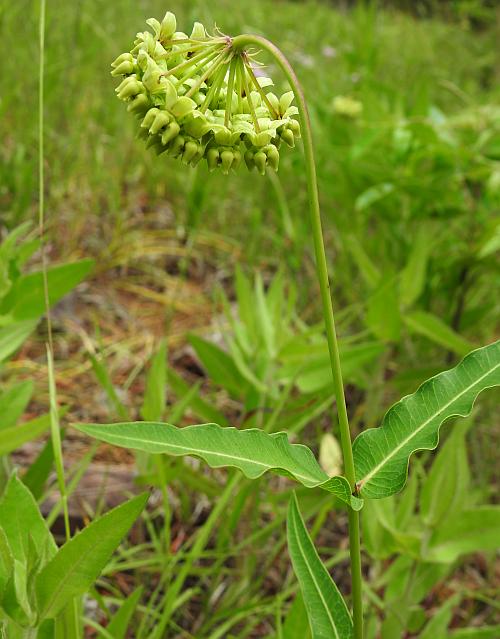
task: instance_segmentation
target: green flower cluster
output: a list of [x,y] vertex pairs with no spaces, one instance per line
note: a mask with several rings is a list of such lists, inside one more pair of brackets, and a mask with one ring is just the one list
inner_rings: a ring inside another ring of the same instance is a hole
[[277,171],[279,162],[279,151],[282,141],[291,148],[300,134],[299,122],[293,118],[299,112],[292,104],[294,94],[290,91],[279,97],[266,89],[273,85],[272,79],[255,74],[257,64],[248,52],[234,50],[231,37],[221,35],[209,36],[201,23],[195,23],[191,35],[176,31],[176,18],[169,11],[161,23],[154,18],[147,21],[153,32],[138,32],[131,51],[120,55],[112,64],[112,76],[125,76],[116,90],[117,97],[128,104],[128,109],[140,119],[140,135],[157,154],[165,152],[192,166],[205,159],[210,171],[220,167],[224,174],[237,169],[243,159],[249,169],[255,168],[264,175],[267,165]]

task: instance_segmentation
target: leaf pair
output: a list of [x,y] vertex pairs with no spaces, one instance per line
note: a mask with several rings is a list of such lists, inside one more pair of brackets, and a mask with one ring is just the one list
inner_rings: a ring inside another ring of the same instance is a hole
[[10,479],[0,503],[0,608],[7,619],[23,627],[39,627],[45,620],[57,618],[74,598],[82,595],[92,585],[106,565],[112,554],[144,507],[148,497],[147,493],[140,495],[110,511],[90,524],[58,549],[31,493],[15,473]]

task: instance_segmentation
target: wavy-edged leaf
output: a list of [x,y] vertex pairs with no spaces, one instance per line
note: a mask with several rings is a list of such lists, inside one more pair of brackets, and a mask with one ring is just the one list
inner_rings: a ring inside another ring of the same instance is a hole
[[357,485],[361,496],[368,498],[383,498],[398,492],[406,482],[409,457],[417,450],[432,450],[438,445],[440,425],[447,419],[454,416],[468,416],[477,396],[481,391],[500,384],[500,340],[470,353],[454,368],[439,374],[423,383],[415,393],[404,398],[389,409],[379,428],[366,430],[357,437],[353,446]]
[[229,466],[239,468],[249,479],[255,479],[269,471],[287,476],[310,488],[318,487],[333,493],[357,511],[362,507],[362,500],[352,496],[349,484],[345,477],[337,477],[329,478],[319,465],[310,449],[302,444],[290,444],[286,433],[282,432],[269,434],[257,429],[239,430],[233,427],[222,427],[213,423],[190,426],[179,428],[167,423],[151,422],[127,422],[107,425],[93,424],[79,424],[74,426],[79,430],[93,437],[111,444],[155,454],[164,453],[176,456],[188,455],[202,458],[209,466],[216,468]]
[[290,500],[287,519],[287,532],[288,548],[296,576],[299,582],[304,601],[308,614],[313,639],[351,639],[353,635],[353,624],[349,611],[341,594],[319,557],[302,519],[296,498],[294,494]]
[[144,493],[120,505],[93,522],[64,544],[38,574],[35,583],[35,588],[40,619],[52,618],[62,611],[71,599],[84,593],[94,582],[108,562],[112,554],[143,509],[148,498],[148,494]]

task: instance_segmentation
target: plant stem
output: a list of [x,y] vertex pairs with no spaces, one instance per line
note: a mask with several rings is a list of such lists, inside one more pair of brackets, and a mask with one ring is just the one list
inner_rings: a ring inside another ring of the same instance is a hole
[[[270,54],[284,73],[294,93],[299,110],[305,158],[310,216],[316,260],[316,267],[320,288],[324,319],[333,378],[333,385],[337,406],[342,451],[346,476],[354,493],[355,489],[355,473],[351,439],[341,369],[338,343],[336,333],[323,237],[311,127],[307,105],[301,86],[293,69],[284,55],[275,45],[265,38],[256,35],[244,34],[233,38],[233,48],[237,51],[242,51],[249,46],[257,46]],[[360,545],[359,513],[349,509],[349,530],[352,588],[354,639],[363,639],[362,599],[362,583]]]

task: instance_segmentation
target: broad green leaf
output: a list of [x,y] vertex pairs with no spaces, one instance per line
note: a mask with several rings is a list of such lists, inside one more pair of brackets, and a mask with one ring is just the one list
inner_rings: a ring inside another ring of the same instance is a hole
[[27,442],[38,437],[46,431],[50,425],[50,415],[43,415],[32,420],[0,431],[0,455],[5,455],[18,448]]
[[89,352],[88,356],[91,362],[93,371],[99,383],[105,392],[117,415],[122,419],[128,419],[128,412],[127,408],[121,400],[115,388],[110,375],[106,367],[96,356]]
[[419,636],[419,639],[437,639],[446,637],[448,626],[452,618],[454,609],[459,603],[461,598],[461,594],[455,594],[443,603],[437,612],[435,612],[432,618],[427,624]]
[[147,375],[146,386],[141,414],[144,420],[159,420],[162,418],[166,403],[167,367],[167,350],[166,341],[162,340],[160,346],[151,361],[151,364]]
[[0,604],[2,599],[5,588],[12,574],[14,565],[14,558],[8,541],[7,536],[2,527],[0,527]]
[[[36,320],[45,312],[44,280],[43,271],[20,276],[2,302],[0,308],[0,313],[8,314],[16,320]],[[58,301],[86,277],[93,267],[94,262],[88,258],[77,262],[55,266],[47,269],[47,276],[50,306]]]
[[299,583],[309,618],[312,634],[312,639],[351,639],[353,635],[353,625],[349,611],[341,594],[319,557],[302,519],[299,509],[296,496],[294,494],[290,500],[287,519],[287,534],[288,548],[293,567]]
[[0,430],[8,428],[15,425],[25,410],[32,396],[34,386],[32,381],[28,380],[15,385],[8,389],[0,395]]
[[11,356],[24,342],[36,327],[37,321],[19,321],[0,328],[0,362]]
[[381,277],[380,272],[366,252],[363,246],[355,234],[349,234],[344,237],[344,243],[356,263],[361,275],[369,287],[373,289],[378,285]]
[[498,639],[500,636],[500,625],[496,625],[489,627],[484,627],[468,628],[458,629],[448,634],[446,639]]
[[455,516],[446,519],[436,528],[429,541],[425,559],[429,561],[448,563],[452,562],[461,555],[474,552],[494,550],[498,549],[500,537],[500,506],[484,506],[458,512]]
[[[297,348],[296,353],[292,354],[289,349],[286,355],[287,364],[279,371],[285,380],[295,378],[297,386],[302,393],[314,393],[332,385],[332,374],[326,341],[320,345],[320,349],[316,349],[316,344]],[[360,369],[380,355],[386,348],[382,342],[367,342],[359,344],[340,346],[342,371],[344,379],[351,380]]]
[[395,188],[394,184],[390,183],[381,183],[369,188],[358,196],[355,202],[355,209],[358,211],[362,211],[384,198],[393,192]]
[[441,373],[427,381],[413,394],[406,397],[391,407],[384,417],[380,427],[362,432],[356,439],[353,446],[357,485],[362,496],[368,498],[383,498],[398,492],[406,482],[409,458],[415,451],[424,449],[431,450],[438,445],[440,425],[451,416],[468,416],[478,394],[488,388],[500,384],[500,340],[471,353],[454,368]]
[[436,343],[462,356],[469,352],[475,346],[457,333],[438,317],[430,313],[422,311],[417,311],[405,316],[404,320],[410,329],[414,332],[424,336]]
[[282,632],[280,636],[284,639],[311,639],[310,627],[306,610],[303,598],[299,591],[288,611],[285,621],[283,625]]
[[242,376],[232,358],[224,351],[214,344],[194,335],[190,335],[189,340],[207,373],[212,381],[228,390],[235,395],[239,396],[248,384]]
[[128,627],[131,619],[136,609],[143,590],[143,586],[140,586],[122,603],[119,610],[115,614],[106,628],[107,632],[115,639],[125,639]]
[[443,519],[448,518],[465,507],[470,477],[466,451],[465,435],[472,422],[465,420],[454,426],[443,447],[436,457],[422,487],[420,502],[420,512],[423,520],[428,527],[435,527]]
[[392,279],[382,283],[379,287],[368,300],[367,304],[366,319],[366,324],[377,338],[383,341],[398,341],[400,337],[402,321],[399,306],[399,299],[396,279]]
[[169,386],[179,398],[185,398],[188,394],[190,398],[188,406],[194,412],[196,416],[204,420],[212,422],[216,422],[224,426],[229,425],[224,415],[213,406],[202,399],[198,393],[191,397],[193,386],[187,383],[170,367],[167,368],[167,381]]
[[148,494],[142,494],[118,506],[90,524],[62,546],[37,576],[35,582],[35,589],[40,619],[53,618],[60,612],[72,598],[82,595],[95,581],[130,528],[143,509],[148,498]]
[[[45,486],[51,471],[54,459],[52,440],[49,438],[42,450],[31,464],[25,473],[22,477],[23,483],[29,488],[36,500],[39,500],[43,494]],[[61,437],[63,437],[64,431],[61,431]]]
[[359,509],[362,505],[362,500],[352,496],[348,481],[343,477],[329,478],[319,465],[309,448],[300,444],[290,444],[286,433],[269,434],[257,429],[238,430],[232,427],[223,427],[212,423],[179,428],[170,424],[153,422],[131,422],[104,425],[96,424],[79,424],[75,426],[78,430],[107,443],[152,453],[164,453],[176,456],[186,455],[200,457],[210,466],[214,468],[231,466],[239,469],[250,479],[258,478],[269,470],[292,478],[309,488],[318,487],[333,493],[354,508]]
[[428,258],[432,247],[432,240],[429,236],[429,229],[423,225],[417,234],[410,253],[407,264],[401,273],[400,280],[400,298],[401,302],[404,307],[410,307],[421,295],[425,285],[425,278]]
[[39,556],[52,557],[56,551],[56,545],[34,498],[30,491],[14,473],[10,478],[0,502],[0,524],[4,531],[14,559],[22,563],[26,562],[29,554],[29,541],[31,537]]

